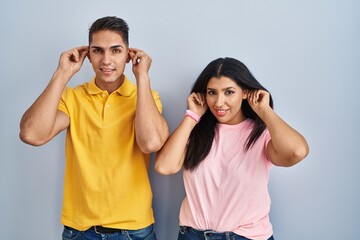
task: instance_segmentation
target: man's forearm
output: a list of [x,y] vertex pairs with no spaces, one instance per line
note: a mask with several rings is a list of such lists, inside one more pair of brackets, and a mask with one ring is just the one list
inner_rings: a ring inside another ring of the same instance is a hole
[[145,153],[155,152],[160,149],[166,140],[169,134],[168,126],[163,116],[159,111],[157,107],[150,88],[149,78],[150,77],[146,76],[141,79],[140,78],[141,84],[138,84],[138,88],[137,103],[136,111],[135,126],[136,136],[137,142],[141,149]]

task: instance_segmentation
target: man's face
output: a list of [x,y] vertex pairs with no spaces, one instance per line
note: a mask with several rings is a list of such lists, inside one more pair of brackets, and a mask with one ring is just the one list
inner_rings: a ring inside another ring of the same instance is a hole
[[121,85],[123,81],[123,75],[126,63],[127,63],[129,58],[128,51],[128,47],[123,40],[121,36],[117,33],[113,31],[105,30],[97,32],[92,35],[92,41],[89,47],[89,59],[96,75],[96,83],[98,87],[104,90],[113,91],[117,89]]

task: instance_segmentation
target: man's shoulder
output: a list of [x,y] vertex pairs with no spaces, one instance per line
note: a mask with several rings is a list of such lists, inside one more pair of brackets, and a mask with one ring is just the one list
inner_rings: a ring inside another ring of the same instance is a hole
[[88,92],[90,82],[84,82],[84,83],[74,86],[69,85],[65,87],[64,91],[63,92],[63,97],[69,98],[71,96],[79,95],[83,95],[87,93],[85,92]]
[[87,81],[89,82],[84,82],[73,87],[70,87],[70,89],[74,92],[85,92],[83,91],[87,92],[92,90],[90,89],[94,89],[95,86],[91,86],[94,84],[92,81]]
[[[124,82],[122,87],[128,91],[128,92],[136,95],[137,93],[137,87],[136,83],[132,80],[130,80],[125,74],[125,77]],[[154,98],[155,99],[160,98],[159,93],[158,91],[152,88],[151,87],[151,92]]]

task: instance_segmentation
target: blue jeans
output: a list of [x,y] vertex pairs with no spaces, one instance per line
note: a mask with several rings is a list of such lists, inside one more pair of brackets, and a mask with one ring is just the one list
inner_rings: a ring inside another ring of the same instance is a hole
[[114,233],[99,233],[91,229],[84,231],[79,231],[75,229],[65,226],[62,235],[62,240],[156,240],[156,236],[153,224],[145,228],[137,230],[120,230]]
[[[180,226],[180,228],[178,236],[178,240],[251,240],[249,239],[238,235],[232,232],[225,232],[221,233],[210,230],[202,231],[194,229],[190,227],[182,226]],[[273,240],[275,239],[271,236],[268,240]]]

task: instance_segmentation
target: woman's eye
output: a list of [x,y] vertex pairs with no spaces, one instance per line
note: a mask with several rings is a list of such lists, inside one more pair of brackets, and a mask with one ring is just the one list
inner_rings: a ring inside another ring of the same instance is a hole
[[210,95],[214,95],[215,94],[214,91],[208,91],[207,94]]
[[230,95],[234,93],[234,91],[229,90],[225,92],[226,95]]

